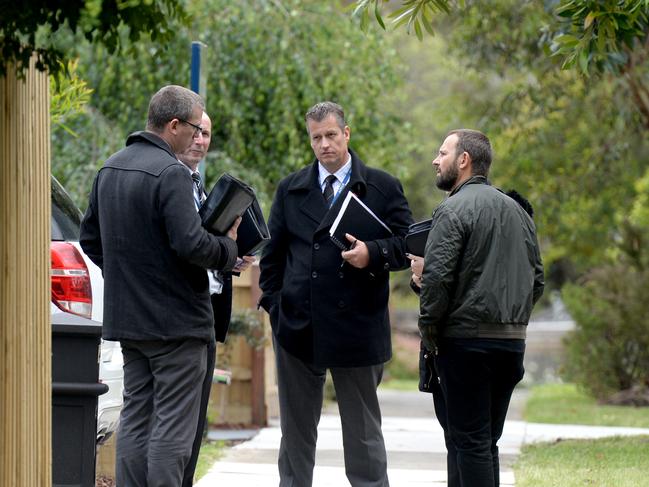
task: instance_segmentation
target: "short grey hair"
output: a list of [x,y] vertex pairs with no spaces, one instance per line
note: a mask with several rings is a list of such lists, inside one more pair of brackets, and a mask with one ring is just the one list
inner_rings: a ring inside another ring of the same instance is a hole
[[492,150],[490,142],[487,136],[479,131],[468,129],[457,129],[449,132],[446,136],[457,135],[458,139],[455,156],[458,157],[462,152],[466,152],[470,155],[472,162],[472,175],[481,175],[487,177],[489,172],[490,167],[492,160]]
[[329,101],[324,101],[316,104],[307,111],[305,115],[305,122],[312,120],[318,122],[320,122],[330,115],[334,116],[338,125],[342,131],[346,125],[343,108],[336,103]]
[[184,120],[188,120],[192,115],[195,107],[199,106],[203,111],[205,107],[203,100],[199,95],[188,89],[177,85],[167,85],[154,94],[150,101],[148,111],[147,130],[155,132],[161,132],[169,121],[175,118]]

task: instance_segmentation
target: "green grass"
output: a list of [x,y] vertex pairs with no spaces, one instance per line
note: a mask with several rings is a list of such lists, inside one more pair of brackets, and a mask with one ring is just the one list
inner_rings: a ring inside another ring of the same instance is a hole
[[205,475],[216,461],[223,456],[226,445],[224,441],[206,441],[202,444],[197,463],[196,471],[194,477],[194,483]]
[[413,292],[409,289],[398,292],[392,292],[390,295],[390,306],[396,309],[404,309],[419,310],[419,296]]
[[516,487],[580,487],[584,486],[595,487],[636,487],[649,486],[649,435],[623,438],[618,437],[595,440],[567,440],[549,444],[539,444],[525,446],[515,466]]
[[602,426],[617,426],[649,428],[649,408],[640,408],[621,406],[600,405],[593,399],[572,384],[546,384],[532,388],[524,412],[524,419],[529,422],[542,423],[595,425]]
[[388,389],[404,391],[418,391],[418,379],[390,379],[382,381],[379,387],[383,389]]
[[[514,466],[517,487],[578,487],[630,487],[649,486],[649,436],[607,438],[592,440],[563,440],[552,443],[542,443],[524,446]],[[649,408],[598,405],[596,401],[571,384],[547,384],[532,387],[524,413],[525,420],[529,422],[615,426],[649,427]]]

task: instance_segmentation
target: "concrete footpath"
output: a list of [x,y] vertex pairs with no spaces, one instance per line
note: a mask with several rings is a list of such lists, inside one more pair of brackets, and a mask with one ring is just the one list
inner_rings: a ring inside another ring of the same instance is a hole
[[[432,487],[446,486],[446,454],[442,431],[434,416],[432,401],[429,395],[414,391],[400,391],[379,389],[379,394],[383,415],[383,430],[388,457],[388,473],[391,487],[425,486]],[[195,486],[200,487],[217,487],[225,485],[240,487],[278,486],[279,480],[277,469],[277,454],[281,436],[278,422],[273,422],[250,439],[230,448],[227,452]],[[537,424],[527,423],[521,420],[521,412],[527,396],[523,389],[515,391],[503,435],[499,443],[501,462],[501,486],[514,486],[515,482],[512,466],[523,444],[536,442],[572,438],[594,438],[623,435],[649,435],[649,429]],[[340,422],[336,405],[325,408],[320,422],[313,487],[339,487],[351,485],[345,477]]]

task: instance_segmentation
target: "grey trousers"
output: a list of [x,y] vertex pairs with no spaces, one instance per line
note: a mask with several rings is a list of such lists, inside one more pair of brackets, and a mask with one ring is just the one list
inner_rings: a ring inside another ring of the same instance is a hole
[[216,343],[210,343],[207,347],[207,362],[205,376],[203,380],[197,429],[195,435],[189,460],[185,467],[183,476],[182,487],[192,487],[198,459],[207,422],[207,413],[216,360]]
[[190,456],[198,419],[202,384],[205,376],[208,343],[195,339],[171,342],[121,340],[124,359],[124,404],[121,412],[116,447],[116,482],[119,487],[177,487],[181,485],[184,468]]
[[[280,487],[308,487],[312,485],[317,436],[317,427],[321,416],[326,369],[314,367],[289,354],[274,340],[277,370],[282,438],[279,451],[278,464],[280,479]],[[381,414],[376,391],[382,377],[383,363],[375,366],[347,368],[330,368],[336,393],[341,418],[346,476],[353,487],[388,487],[386,450],[381,429]]]

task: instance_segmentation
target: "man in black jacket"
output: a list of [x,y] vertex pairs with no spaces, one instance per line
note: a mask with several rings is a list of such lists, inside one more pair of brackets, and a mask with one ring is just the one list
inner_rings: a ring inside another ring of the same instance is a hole
[[103,339],[120,341],[124,358],[124,401],[117,438],[116,481],[119,486],[177,486],[181,484],[184,467],[189,457],[197,425],[202,382],[205,376],[208,344],[215,339],[206,268],[231,270],[237,259],[236,223],[225,238],[212,236],[203,229],[192,196],[192,178],[186,167],[174,155],[185,151],[202,129],[200,125],[204,104],[199,96],[183,87],[171,85],[159,90],[150,101],[146,131],[130,134],[124,149],[111,156],[97,174],[82,225],[80,243],[87,255],[102,269],[104,277]]
[[437,186],[450,195],[433,213],[431,229],[426,246],[422,275],[414,274],[413,279],[421,288],[419,328],[425,347],[433,353],[445,405],[448,434],[455,451],[459,487],[493,487],[499,485],[499,463],[497,442],[501,436],[510,399],[515,386],[522,378],[526,329],[533,306],[542,294],[544,286],[543,270],[534,224],[530,216],[516,201],[490,185],[486,180],[491,162],[491,146],[487,137],[480,132],[463,129],[449,132],[432,164],[437,172]]
[[[341,106],[329,101],[313,106],[306,114],[307,130],[316,159],[312,164],[290,175],[279,183],[269,217],[271,240],[264,250],[260,263],[261,306],[270,314],[276,356],[282,436],[278,462],[281,486],[310,486],[312,482],[318,424],[321,412],[326,369],[330,370],[334,383],[342,424],[346,474],[352,486],[388,486],[386,454],[381,428],[381,417],[376,391],[381,379],[384,363],[391,358],[390,326],[388,317],[389,271],[407,267],[403,238],[412,219],[400,182],[385,172],[367,167],[348,146],[350,134]],[[341,252],[329,237],[329,230],[346,195],[351,190],[394,232],[390,238],[364,242],[351,235],[346,236],[354,248]]]

